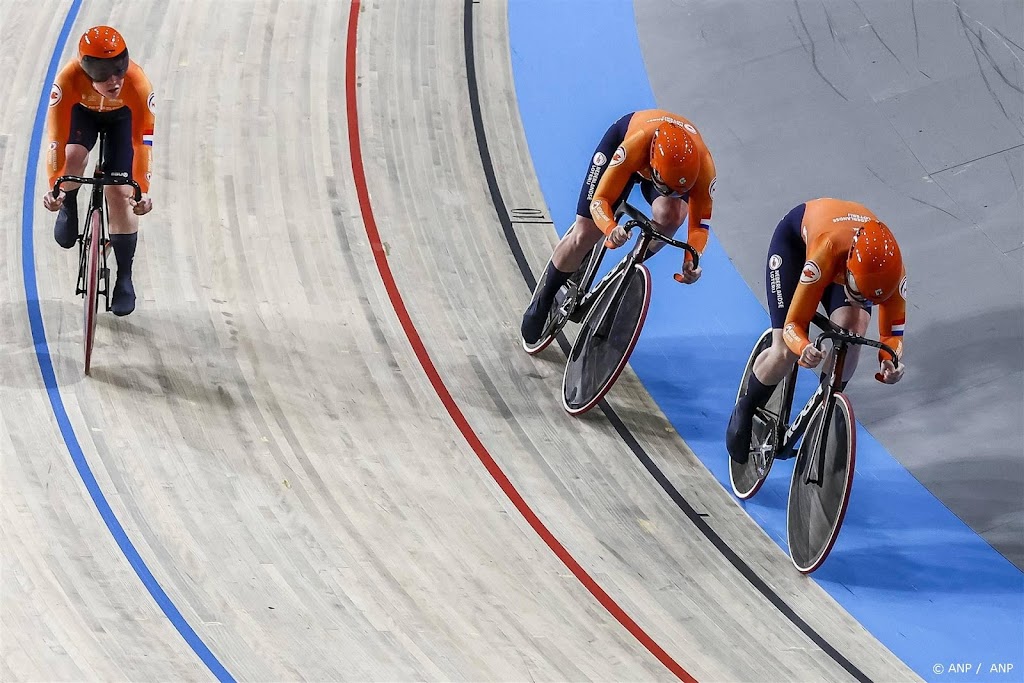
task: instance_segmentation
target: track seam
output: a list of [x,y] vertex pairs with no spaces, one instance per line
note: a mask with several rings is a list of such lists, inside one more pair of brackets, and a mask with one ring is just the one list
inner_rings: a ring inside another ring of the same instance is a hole
[[[858,681],[870,683],[871,679],[806,622],[770,587],[737,554],[689,503],[652,459],[607,401],[602,399],[599,406],[619,436],[676,505],[697,528],[752,586],[767,599],[784,616],[826,654]],[[510,215],[500,191],[484,130],[474,56],[473,29],[473,6],[476,0],[464,0],[464,26],[465,48],[470,104],[483,169],[491,197],[509,247],[528,288],[532,292],[537,282],[517,236],[514,231]],[[564,334],[560,333],[557,342],[567,357],[571,347]]]

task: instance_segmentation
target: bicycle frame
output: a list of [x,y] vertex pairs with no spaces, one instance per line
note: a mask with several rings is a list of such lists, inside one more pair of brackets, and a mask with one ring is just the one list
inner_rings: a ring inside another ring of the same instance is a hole
[[[828,432],[836,399],[835,394],[840,393],[846,355],[851,345],[856,344],[876,347],[885,350],[893,357],[894,363],[899,364],[895,352],[884,344],[849,333],[837,326],[821,313],[816,313],[812,322],[823,331],[813,344],[820,349],[822,341],[832,339],[831,366],[827,372],[823,372],[818,387],[780,438],[775,460],[781,455],[792,456],[816,411],[823,406],[823,415],[813,435],[806,436],[811,439],[811,458],[805,477],[805,483],[820,484],[827,440],[823,438]],[[798,368],[794,366],[789,378],[784,404],[786,413],[791,406]],[[788,422],[788,415],[780,415],[778,429]]]
[[[640,227],[641,236],[634,248],[594,286],[590,287],[607,250],[603,250],[589,267],[580,285],[581,290],[586,292],[577,303],[572,316],[582,319],[593,303],[610,283],[623,272],[633,268],[637,263],[643,263],[655,254],[650,250],[653,243],[659,241],[688,251],[693,259],[695,269],[699,263],[699,255],[693,247],[682,241],[676,240],[659,232],[647,216],[624,200],[615,211],[616,219],[626,214],[631,217],[624,227],[628,230],[634,227]],[[610,304],[609,309],[617,307],[624,277]]]
[[[141,187],[125,172],[107,173],[103,168],[105,160],[105,134],[101,131],[99,138],[99,149],[98,160],[91,177],[65,175],[57,178],[52,191],[54,197],[58,197],[62,183],[73,182],[91,186],[89,206],[85,220],[83,234],[79,236],[79,268],[75,295],[82,295],[86,294],[88,257],[86,246],[94,236],[99,240],[98,246],[102,263],[100,272],[104,287],[97,293],[105,296],[106,310],[110,310],[109,289],[109,270],[107,266],[107,216],[108,206],[105,198],[104,187],[110,185],[132,185],[136,202],[142,199]],[[93,236],[92,218],[98,212],[100,235]]]

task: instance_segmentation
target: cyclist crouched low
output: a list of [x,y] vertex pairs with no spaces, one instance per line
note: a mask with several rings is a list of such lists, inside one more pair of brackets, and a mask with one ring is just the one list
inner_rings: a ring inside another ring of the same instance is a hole
[[[727,427],[726,446],[733,460],[744,464],[749,456],[753,416],[757,408],[765,405],[776,387],[798,362],[802,367],[816,368],[825,356],[810,341],[807,330],[820,302],[835,325],[863,337],[870,320],[872,304],[879,304],[879,340],[893,348],[902,362],[906,304],[906,273],[898,244],[890,229],[862,204],[829,198],[808,201],[792,209],[779,223],[771,239],[766,266],[767,301],[772,325],[772,345],[756,357],[745,395],[738,400]],[[878,381],[893,385],[902,378],[905,368],[903,362],[896,368],[886,353],[879,351]],[[853,346],[844,368],[844,386],[856,369],[860,346]]]
[[[550,309],[559,289],[580,266],[587,254],[604,237],[608,246],[616,248],[627,242],[628,234],[614,219],[614,207],[627,197],[636,183],[640,181],[642,194],[652,207],[652,218],[659,231],[672,237],[686,218],[688,222],[688,243],[701,253],[707,244],[716,176],[714,162],[696,127],[686,119],[667,111],[654,109],[634,112],[622,117],[608,129],[595,151],[579,195],[575,223],[555,247],[547,271],[540,279],[543,284],[536,292],[523,317],[521,331],[524,342],[531,345],[540,338]],[[702,273],[688,257],[682,273],[684,283],[693,284]],[[660,242],[651,251],[661,249]]]

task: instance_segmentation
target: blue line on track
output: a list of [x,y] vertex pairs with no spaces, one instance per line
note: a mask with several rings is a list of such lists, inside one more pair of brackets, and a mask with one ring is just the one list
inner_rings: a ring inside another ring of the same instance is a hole
[[66,18],[51,56],[44,85],[37,108],[26,167],[23,200],[22,243],[22,263],[28,315],[37,359],[53,412],[71,458],[96,508],[118,546],[159,607],[182,637],[218,680],[233,683],[234,679],[187,622],[159,584],[124,531],[98,484],[85,457],[64,406],[53,367],[45,333],[40,305],[35,271],[33,234],[36,174],[39,162],[39,155],[51,85],[55,78],[60,59],[83,0],[74,0]]

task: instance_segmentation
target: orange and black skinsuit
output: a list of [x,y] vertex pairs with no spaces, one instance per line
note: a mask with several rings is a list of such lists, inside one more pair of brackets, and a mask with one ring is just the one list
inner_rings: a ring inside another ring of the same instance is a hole
[[714,162],[696,127],[685,118],[664,110],[652,109],[626,114],[608,129],[595,151],[581,190],[577,206],[577,215],[591,218],[607,236],[615,229],[614,207],[628,196],[635,183],[641,182],[641,190],[650,204],[658,195],[651,181],[650,154],[651,144],[655,129],[664,122],[672,122],[686,129],[692,137],[701,160],[699,175],[692,189],[682,197],[688,207],[688,243],[702,254],[707,242],[716,178]]
[[[843,305],[859,305],[850,302],[844,289],[847,258],[856,230],[869,220],[878,220],[875,214],[859,203],[829,198],[822,198],[809,201],[794,208],[777,226],[770,245],[766,273],[767,298],[773,329],[783,329],[783,338],[791,351],[798,356],[810,342],[807,329],[820,302],[829,314]],[[879,306],[878,328],[880,340],[894,349],[901,357],[906,309],[905,271],[899,291]],[[888,353],[879,352],[879,360],[889,360]]]
[[[820,303],[829,315],[842,306],[860,306],[870,311],[871,306],[850,302],[845,289],[847,261],[856,230],[870,220],[879,220],[872,212],[858,203],[823,197],[803,203],[791,210],[777,226],[770,243],[766,267],[767,300],[773,329],[782,329],[785,343],[791,352],[799,356],[809,344],[808,327]],[[746,392],[736,403],[726,431],[726,445],[731,458],[738,463],[746,463],[749,457],[752,417],[756,408],[765,404],[775,389],[775,385],[765,385],[751,372]],[[898,292],[879,305],[879,339],[902,356],[906,306],[906,274],[904,270]],[[879,351],[879,361],[889,360],[888,353]]]
[[134,62],[130,62],[122,87],[116,99],[106,98],[97,92],[76,58],[66,64],[58,74],[51,89],[46,130],[46,163],[50,188],[64,170],[66,144],[80,144],[91,150],[95,144],[99,130],[104,129],[107,134],[107,146],[104,151],[108,171],[130,173],[133,179],[138,182],[143,193],[148,193],[151,177],[152,147],[155,118],[153,113],[155,96],[149,80],[141,68]]

